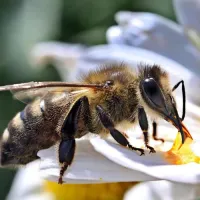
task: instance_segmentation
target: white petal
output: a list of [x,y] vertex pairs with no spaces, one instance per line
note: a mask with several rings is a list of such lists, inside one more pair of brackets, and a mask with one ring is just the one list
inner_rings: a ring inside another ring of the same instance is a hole
[[[68,169],[64,176],[63,180],[69,183],[92,183],[99,182],[97,183],[106,182],[112,182],[137,181],[154,180],[151,176],[142,174],[144,173],[134,171],[112,162],[106,158],[102,155],[95,151],[93,147],[88,140],[77,140],[77,146],[75,155],[74,160],[72,164]],[[39,151],[38,155],[39,155],[41,159],[40,170],[40,176],[45,179],[52,180],[57,182],[59,174],[59,166],[56,157],[55,148],[51,147],[50,149]]]
[[62,61],[69,59],[77,59],[80,55],[84,49],[84,47],[83,45],[73,44],[62,43],[58,42],[53,42],[53,41],[51,42],[43,42],[38,44],[34,46],[30,54],[31,58],[30,62],[31,61],[33,61],[33,64],[47,64],[45,63],[50,60],[47,59],[53,60],[51,61],[55,62],[59,60]]
[[[106,63],[122,63],[120,62],[128,63],[131,67],[135,68],[139,63],[156,64],[160,65],[170,74],[171,84],[173,85],[177,83],[182,78],[185,82],[187,93],[187,97],[197,101],[200,101],[196,93],[199,89],[200,81],[196,76],[196,75],[182,65],[181,65],[174,61],[158,54],[154,52],[140,48],[132,47],[125,45],[120,44],[120,45],[115,44],[111,45],[99,45],[87,48],[80,46],[69,44],[65,44],[53,42],[47,42],[45,43],[40,43],[33,48],[33,52],[37,55],[35,58],[36,60],[40,58],[41,60],[45,57],[49,57],[53,56],[56,67],[63,81],[77,81],[77,78],[91,70],[96,68]],[[179,73],[181,70],[181,74]]]
[[200,26],[199,22],[200,14],[200,0],[173,0],[174,7],[175,9],[175,14],[176,12],[178,22],[185,27],[189,27],[195,29],[196,29],[196,31],[200,32]]
[[106,37],[109,42],[109,43],[113,44],[111,43],[116,44],[120,44],[122,43],[123,45],[124,41],[124,40],[121,36],[123,33],[120,27],[116,26],[113,26],[109,28],[106,33]]
[[85,48],[83,45],[75,44],[69,44],[57,42],[46,42],[40,43],[34,46],[30,54],[30,63],[34,66],[38,65],[41,66],[45,66],[45,65],[50,63],[54,64],[58,68],[58,72],[63,80],[65,78],[69,81],[73,81],[76,76],[76,70],[78,60],[81,55],[82,55]]
[[43,191],[43,187],[44,183],[43,179],[39,176],[39,171],[40,160],[36,160],[28,164],[24,167],[18,170],[17,174],[16,175],[12,184],[12,186],[6,200],[30,200],[34,199],[43,200],[54,200],[53,195]]
[[191,163],[183,165],[169,165],[163,157],[162,153],[158,152],[154,154],[148,154],[148,151],[145,156],[140,156],[136,153],[120,146],[116,144],[109,142],[99,138],[93,138],[90,143],[94,146],[95,150],[114,162],[120,165],[136,171],[142,172],[150,176],[152,176],[158,179],[170,180],[171,181],[178,182],[195,184],[200,183],[200,165],[195,163]]
[[[199,63],[199,55],[192,47],[190,43],[186,37],[182,27],[174,22],[168,19],[156,14],[151,13],[139,12],[119,11],[121,12],[117,12],[115,17],[117,22],[118,22],[119,26],[115,26],[115,29],[109,28],[107,32],[107,39],[109,43],[125,44],[130,46],[144,48],[167,57],[183,65],[187,68],[199,74],[200,74]],[[113,32],[118,28],[118,33],[117,37]],[[190,4],[187,0],[180,0],[176,2],[187,2]],[[193,17],[196,16],[191,12],[190,12]],[[193,3],[196,0],[192,0]],[[187,18],[188,11],[186,15]],[[187,9],[187,6],[184,7]]]
[[192,42],[190,43],[198,49],[194,49],[194,53],[198,54],[197,55],[197,58],[199,58],[200,40],[200,29],[199,20],[198,20],[200,16],[200,1],[198,0],[173,0],[174,7],[176,12],[175,12],[177,16],[178,22],[182,25],[186,35],[190,40]]
[[149,181],[151,182],[147,182],[139,184],[132,188],[125,194],[124,199],[125,200],[139,199],[142,200],[164,200],[162,199],[169,200],[183,200],[196,199],[198,196],[199,185],[194,185],[182,184],[174,183],[166,181]]

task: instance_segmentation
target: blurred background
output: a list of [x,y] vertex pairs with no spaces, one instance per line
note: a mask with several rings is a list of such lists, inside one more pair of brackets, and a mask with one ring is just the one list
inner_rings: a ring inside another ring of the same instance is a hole
[[[53,65],[49,63],[48,67],[44,68],[35,68],[30,64],[29,59],[30,52],[32,48],[36,43],[45,41],[54,40],[63,42],[80,43],[87,45],[106,44],[106,32],[109,27],[116,24],[114,17],[115,13],[122,10],[131,11],[140,11],[156,13],[176,22],[175,14],[173,9],[172,0],[108,0],[95,1],[93,0],[21,0],[0,0],[0,75],[0,85],[10,84],[31,81],[44,81],[51,80],[55,81],[60,79],[59,75]],[[8,92],[0,93],[0,131],[2,134],[8,123],[16,113],[24,107],[24,104],[13,100],[12,95]],[[0,199],[4,200],[10,188],[15,172],[14,170],[0,169]]]

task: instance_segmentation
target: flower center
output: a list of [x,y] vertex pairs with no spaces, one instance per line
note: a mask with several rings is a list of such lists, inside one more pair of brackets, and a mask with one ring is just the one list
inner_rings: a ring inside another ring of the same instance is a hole
[[46,181],[45,184],[45,191],[50,193],[54,195],[55,199],[56,200],[66,200],[66,199],[70,200],[79,199],[79,200],[86,199],[97,199],[101,200],[102,199],[119,200],[123,199],[123,197],[126,191],[136,184],[138,183],[136,182],[132,182],[112,183],[92,184],[66,184],[60,185],[54,182]]
[[196,156],[191,147],[194,142],[194,141],[191,136],[187,135],[186,139],[183,145],[182,142],[180,133],[179,131],[176,137],[176,138],[172,147],[169,151],[165,152],[165,157],[168,162],[172,164],[177,164],[177,165],[190,163],[191,162],[200,163],[200,157]]

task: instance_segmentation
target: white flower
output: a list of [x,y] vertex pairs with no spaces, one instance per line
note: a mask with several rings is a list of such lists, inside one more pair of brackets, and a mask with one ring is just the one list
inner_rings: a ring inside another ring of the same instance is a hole
[[[167,140],[163,146],[160,142],[150,141],[150,143],[157,149],[157,153],[153,154],[149,154],[147,150],[145,156],[140,156],[135,152],[116,144],[112,141],[104,140],[97,136],[89,137],[89,139],[77,139],[77,146],[74,161],[65,174],[63,180],[67,183],[72,183],[119,182],[137,181],[158,180],[166,180],[183,183],[195,184],[200,183],[200,165],[196,163],[192,163],[181,165],[172,165],[165,159],[163,151],[165,151],[171,147],[177,132],[175,128],[165,125],[161,125],[159,128],[159,137],[163,137]],[[58,180],[60,170],[56,156],[56,152],[54,146],[46,150],[41,150],[38,154],[41,159],[40,171],[40,175],[45,179],[56,181]],[[200,155],[200,141],[198,132],[195,132],[200,124],[191,118],[199,118],[200,109],[191,104],[187,103],[188,111],[188,116],[185,120],[185,124],[189,127],[196,143],[193,147],[194,152]],[[144,147],[143,143],[143,139],[139,137],[142,132],[137,129],[133,131],[129,131],[130,140],[133,146]],[[139,138],[135,137],[133,136],[138,136]]]

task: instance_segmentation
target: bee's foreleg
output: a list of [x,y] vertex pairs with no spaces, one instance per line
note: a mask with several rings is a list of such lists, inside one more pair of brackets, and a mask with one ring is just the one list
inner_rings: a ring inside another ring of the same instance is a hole
[[117,142],[123,146],[126,146],[133,150],[138,151],[143,155],[144,154],[144,150],[140,148],[133,147],[126,138],[123,134],[116,129],[114,128],[114,124],[109,116],[104,110],[101,106],[97,105],[96,109],[100,119],[105,128],[109,130],[111,135],[112,135],[112,136]]
[[61,129],[61,141],[59,147],[59,152],[58,150],[59,156],[59,161],[61,165],[60,176],[58,181],[59,185],[63,183],[62,178],[69,165],[72,163],[75,152],[75,145],[76,147],[75,140],[75,135],[78,129],[78,122],[80,118],[81,108],[85,97],[82,97],[76,101],[71,109],[68,114],[65,120]]
[[164,142],[164,139],[160,138],[157,137],[157,123],[154,121],[152,125],[153,125],[153,138],[154,140]]
[[139,107],[138,110],[138,116],[139,124],[143,132],[144,137],[145,145],[149,150],[150,148],[150,153],[154,153],[156,152],[153,147],[149,146],[148,143],[149,142],[148,137],[148,122],[147,118],[146,113],[143,107]]

